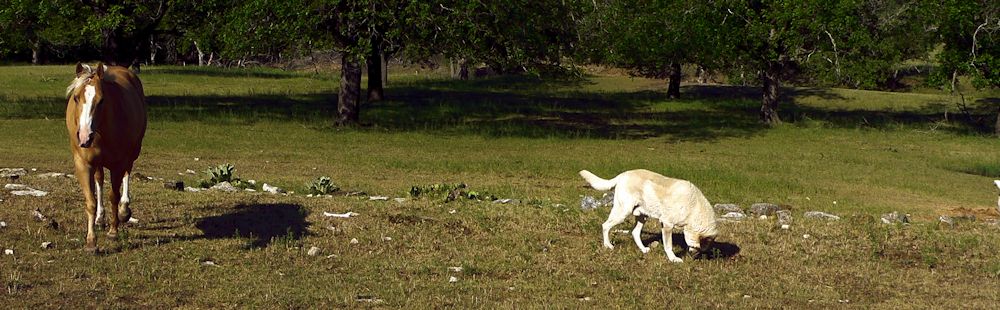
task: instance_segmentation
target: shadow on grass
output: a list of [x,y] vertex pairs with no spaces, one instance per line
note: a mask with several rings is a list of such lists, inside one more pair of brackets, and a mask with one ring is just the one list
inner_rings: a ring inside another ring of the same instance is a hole
[[[721,259],[730,259],[738,255],[741,249],[738,245],[730,243],[716,241],[712,243],[712,245],[695,255],[693,259],[706,259],[710,260]],[[683,233],[672,233],[671,238],[674,245],[679,247],[683,250],[676,254],[682,258],[686,255],[689,248],[685,240]],[[644,245],[649,246],[654,242],[662,242],[662,236],[658,233],[642,239]]]
[[[526,77],[502,77],[469,81],[431,80],[393,84],[386,90],[390,100],[361,104],[362,130],[381,130],[395,132],[424,132],[436,134],[471,134],[492,137],[638,139],[662,136],[681,141],[708,141],[720,138],[753,136],[767,129],[758,120],[761,91],[758,87],[711,85],[689,85],[682,87],[682,99],[670,100],[660,91],[616,92],[566,92],[559,89],[571,89],[588,81],[575,79],[549,80]],[[156,121],[206,121],[226,123],[251,123],[264,120],[302,122],[318,128],[330,128],[336,111],[336,93],[329,92],[279,94],[195,95],[152,95],[148,97],[150,119]],[[850,110],[801,105],[794,103],[799,98],[845,99],[830,90],[814,88],[783,89],[783,99],[779,110],[785,122],[809,124],[819,121],[828,128],[893,128],[901,126],[936,127],[943,119],[943,111],[951,110],[953,116],[947,121],[957,124],[944,129],[966,134],[977,134],[987,131],[992,123],[984,120],[995,119],[996,103],[988,99],[970,103],[969,115],[956,115],[954,104],[932,103],[919,108],[901,111],[856,109]],[[34,98],[0,105],[0,118],[63,118],[65,98]],[[235,77],[256,73],[170,69],[161,69],[186,74],[230,74]]]
[[293,204],[256,204],[244,205],[240,204],[231,213],[203,218],[196,223],[195,227],[203,231],[204,237],[209,239],[230,238],[248,238],[250,242],[249,247],[254,248],[266,247],[276,239],[290,241],[299,240],[305,235],[308,224],[305,220],[306,212],[301,206]]

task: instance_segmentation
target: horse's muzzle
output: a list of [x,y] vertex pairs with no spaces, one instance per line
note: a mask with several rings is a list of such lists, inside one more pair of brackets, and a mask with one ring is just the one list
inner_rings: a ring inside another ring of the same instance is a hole
[[93,132],[88,131],[80,132],[78,130],[78,135],[77,133],[79,143],[79,147],[83,148],[87,148],[91,146],[92,142]]

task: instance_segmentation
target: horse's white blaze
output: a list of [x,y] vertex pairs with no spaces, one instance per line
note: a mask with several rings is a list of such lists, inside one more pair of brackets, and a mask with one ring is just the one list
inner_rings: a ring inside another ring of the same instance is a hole
[[129,174],[125,174],[123,177],[122,182],[122,195],[120,200],[120,204],[124,206],[128,206],[126,205],[130,203],[129,193],[128,195],[129,189]]
[[96,96],[96,90],[94,86],[88,85],[85,88],[84,97],[85,95],[85,102],[81,111],[79,118],[79,128],[80,132],[89,132],[92,121],[92,109],[93,101]]

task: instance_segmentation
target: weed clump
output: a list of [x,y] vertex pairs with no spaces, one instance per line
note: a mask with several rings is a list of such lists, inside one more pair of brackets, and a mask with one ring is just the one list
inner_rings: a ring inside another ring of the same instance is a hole
[[337,185],[333,184],[331,178],[325,176],[321,176],[315,180],[310,184],[307,185],[307,193],[314,195],[325,195],[333,193],[339,191],[340,189]]
[[481,201],[492,201],[497,199],[497,196],[484,192],[469,190],[467,184],[463,183],[451,184],[441,183],[424,186],[412,186],[409,192],[410,196],[414,198],[427,197],[438,197],[445,196],[445,202],[449,202],[462,199]]

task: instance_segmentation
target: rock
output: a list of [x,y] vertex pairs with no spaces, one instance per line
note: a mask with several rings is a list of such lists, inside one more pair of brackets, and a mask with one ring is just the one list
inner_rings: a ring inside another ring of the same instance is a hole
[[955,225],[955,221],[951,217],[944,215],[943,215],[939,217],[939,221],[942,223],[947,224],[951,226],[953,226]]
[[788,224],[783,224],[779,227],[782,229],[786,230],[790,229],[790,225]]
[[247,180],[247,184],[248,183],[252,185],[256,185],[257,181],[256,183],[256,180],[250,179],[251,180]]
[[0,168],[0,178],[8,178],[12,180],[15,180],[27,174],[26,170],[22,168]]
[[778,223],[783,225],[791,223],[793,218],[790,210],[780,210],[776,212],[776,214],[778,218]]
[[818,219],[831,220],[831,221],[840,219],[840,217],[838,216],[823,212],[819,211],[808,211],[803,214],[804,217],[809,218]]
[[2,221],[0,221],[0,228],[6,228],[7,226],[6,222]]
[[225,192],[235,192],[240,190],[234,186],[229,182],[224,181],[216,184],[209,189],[214,190]]
[[586,210],[595,209],[601,206],[600,202],[595,198],[592,196],[584,196],[581,200],[581,201],[580,205],[582,210]]
[[220,267],[214,261],[210,260],[206,260],[201,262],[201,266],[207,266]]
[[454,276],[450,276],[449,279],[449,283],[454,283],[458,282],[458,278]]
[[781,209],[778,205],[770,203],[755,203],[750,206],[749,213],[753,215],[761,215],[770,216],[774,214]]
[[909,214],[901,214],[897,211],[892,211],[894,212],[881,215],[881,221],[886,224],[899,223],[905,224],[910,223]]
[[7,190],[26,190],[31,188],[26,185],[22,184],[5,184],[4,189]]
[[311,256],[315,256],[316,255],[320,252],[320,248],[313,246],[307,251],[307,255]]
[[390,198],[386,196],[370,196],[369,199],[371,201],[386,201]]
[[44,173],[37,175],[38,177],[43,178],[66,177],[66,174],[57,172],[50,172],[48,173]]
[[327,217],[348,218],[360,215],[360,214],[354,212],[338,213],[334,213],[323,211],[323,215]]
[[732,212],[738,212],[743,213],[743,212],[742,208],[735,204],[714,204],[713,208],[717,214],[726,214]]
[[493,201],[493,203],[504,204],[510,203],[513,200],[508,198],[509,199],[498,199]]
[[52,248],[52,242],[42,242],[40,247],[43,249],[48,249]]
[[189,192],[199,192],[205,190],[201,188],[187,187],[186,187],[185,186],[184,191]]
[[286,191],[276,186],[272,186],[266,183],[265,182],[262,186],[262,190],[269,193],[274,194],[286,193],[284,192]]
[[358,239],[354,238],[353,237],[350,241],[350,244],[359,244],[359,243]]
[[196,172],[190,169],[188,169],[184,172],[187,174],[193,175],[197,174]]
[[398,203],[402,203],[406,201],[408,199],[404,198],[394,198],[394,202],[395,201]]
[[163,185],[165,189],[180,191],[184,191],[185,189],[184,183],[185,182],[181,181],[170,180],[165,182],[164,183]]
[[14,253],[13,249],[5,249],[4,252],[5,255],[13,255]]
[[740,221],[746,219],[747,217],[744,213],[740,212],[730,212],[721,216],[720,219],[732,221]]
[[452,272],[461,272],[463,271],[463,267],[457,266],[453,267],[448,267],[448,270]]
[[383,242],[384,241],[390,241],[394,240],[390,237],[386,236],[381,238]]
[[809,239],[811,236],[808,234],[803,234],[803,238],[805,239]]
[[29,190],[20,190],[12,191],[11,194],[18,196],[29,196],[42,197],[47,195],[49,193],[44,191],[32,189],[27,189]]

